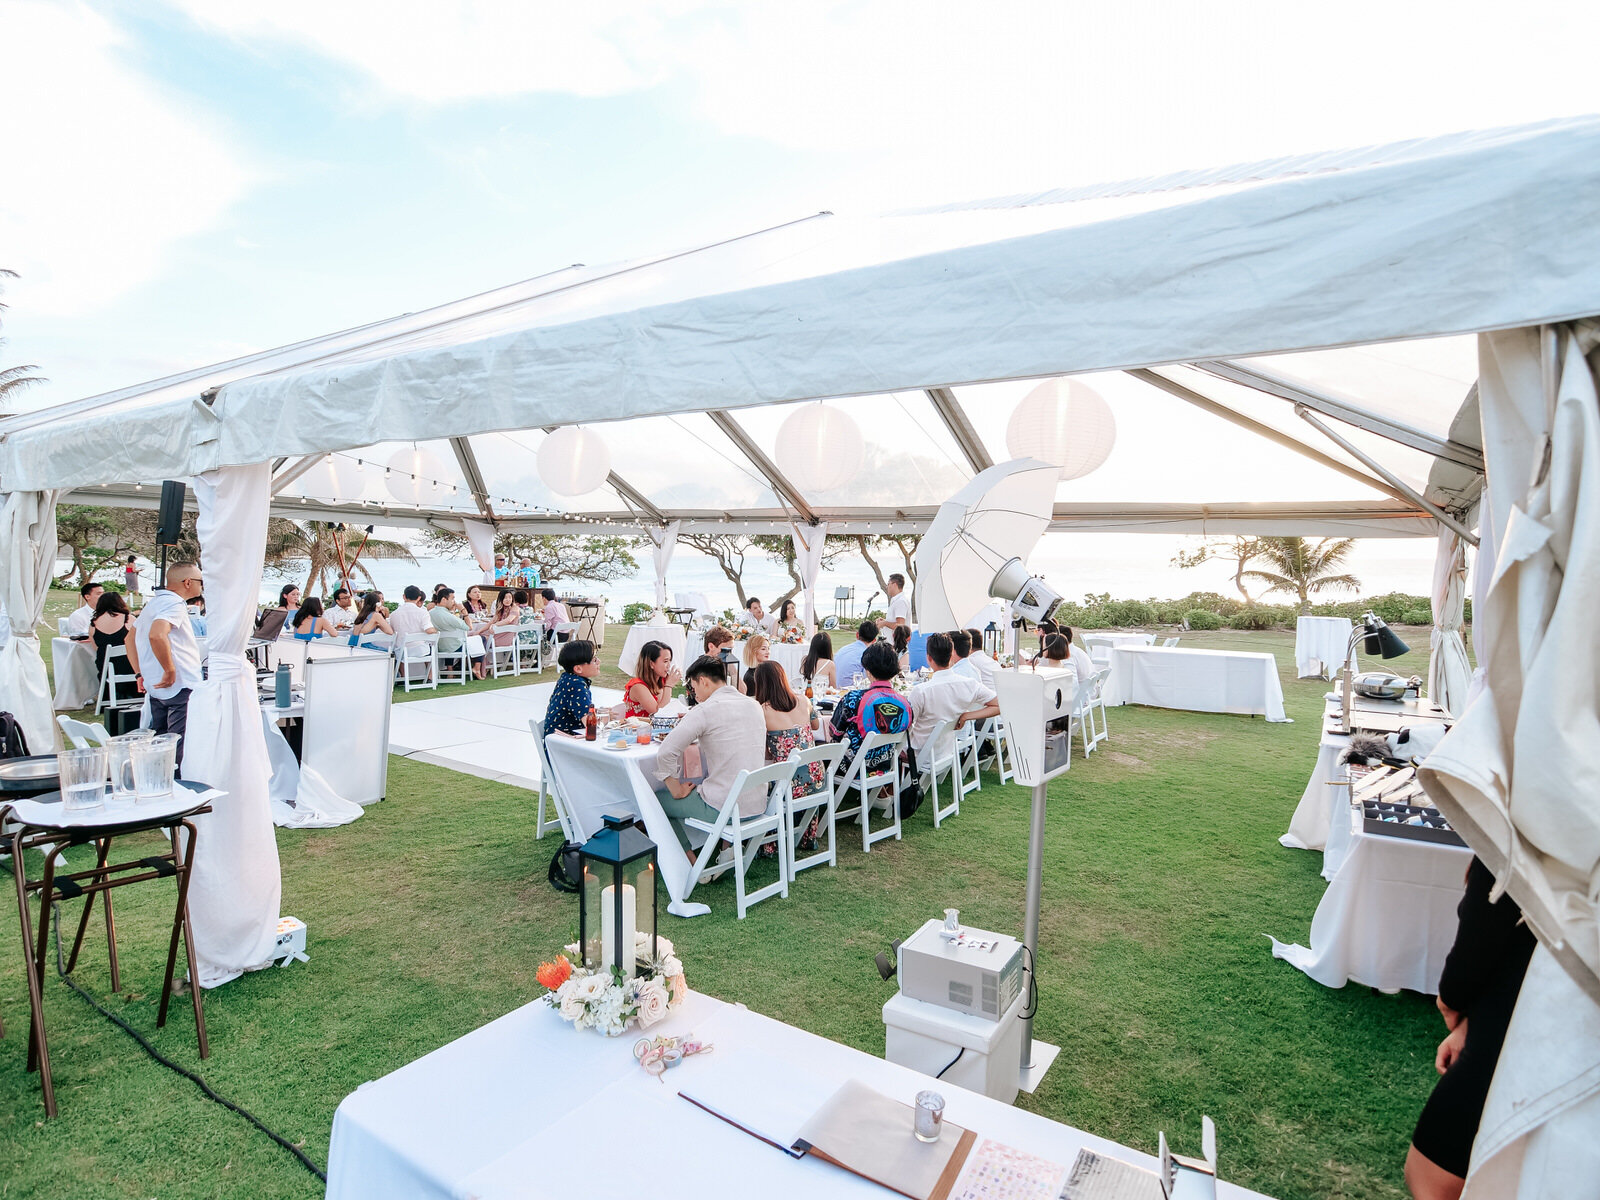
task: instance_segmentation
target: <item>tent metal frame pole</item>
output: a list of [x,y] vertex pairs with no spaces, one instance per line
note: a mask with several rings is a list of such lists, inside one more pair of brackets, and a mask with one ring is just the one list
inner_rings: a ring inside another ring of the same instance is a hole
[[975,474],[979,473],[994,465],[993,461],[958,399],[948,387],[925,388],[927,397],[942,420]]
[[1158,388],[1208,413],[1219,417],[1306,457],[1347,477],[1404,502],[1415,502],[1413,497],[1390,486],[1385,482],[1323,452],[1278,429],[1255,420],[1176,381],[1170,379],[1151,369],[1131,369],[1126,374]]
[[1305,405],[1295,405],[1295,413],[1347,452],[1384,478],[1389,484],[1403,492],[1406,498],[1416,504],[1475,548],[1479,545],[1479,539],[1458,520],[1411,488],[1400,479],[1320,420]]
[[305,456],[272,477],[271,494],[276,495],[282,492],[286,487],[300,478],[325,459],[329,457],[332,452],[321,452]]
[[497,520],[488,495],[485,482],[474,452],[467,436],[449,438],[451,446],[464,479],[483,517],[492,524]]
[[1455,441],[1436,436],[1317,391],[1299,382],[1288,380],[1257,368],[1228,360],[1208,360],[1189,364],[1198,370],[1279,398],[1438,458],[1447,460],[1480,473],[1485,469],[1482,453]]
[[820,519],[794,484],[785,477],[775,464],[760,448],[731,414],[723,410],[708,410],[707,415],[757,469],[777,494],[799,513],[808,524],[816,525]]

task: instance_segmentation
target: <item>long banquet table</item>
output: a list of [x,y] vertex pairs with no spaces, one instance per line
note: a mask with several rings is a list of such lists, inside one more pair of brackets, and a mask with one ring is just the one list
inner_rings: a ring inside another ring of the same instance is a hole
[[1275,656],[1265,653],[1151,646],[1124,645],[1111,649],[1111,673],[1103,694],[1107,705],[1136,704],[1194,711],[1260,715],[1273,722],[1288,722]]
[[[1083,1147],[1153,1170],[1153,1157],[853,1049],[737,1006],[692,991],[682,1007],[648,1031],[648,1035],[690,1035],[713,1044],[713,1052],[688,1059],[658,1080],[640,1069],[632,1059],[633,1032],[614,1039],[572,1029],[542,1002],[532,1002],[349,1094],[339,1106],[332,1125],[327,1200],[404,1197],[426,1200],[489,1200],[534,1196],[614,1197],[647,1194],[663,1200],[749,1192],[769,1200],[851,1196],[874,1200],[889,1194],[876,1184],[808,1156],[796,1160],[685,1101],[677,1092],[713,1088],[720,1094],[749,1097],[736,1115],[784,1137],[850,1078],[907,1104],[930,1085],[944,1095],[948,1120],[1016,1148],[1069,1166]],[[1199,1151],[1198,1127],[1166,1130],[1178,1149]],[[1258,1194],[1222,1181],[1216,1193],[1227,1200],[1245,1200]],[[1228,1129],[1219,1130],[1225,1155]]]

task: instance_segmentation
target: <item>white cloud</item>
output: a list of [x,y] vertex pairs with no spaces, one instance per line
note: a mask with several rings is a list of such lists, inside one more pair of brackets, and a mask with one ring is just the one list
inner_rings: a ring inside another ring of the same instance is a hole
[[174,242],[212,227],[249,184],[249,172],[208,122],[180,105],[118,59],[121,37],[109,23],[83,6],[11,3],[0,9],[0,44],[7,45],[0,127],[10,178],[0,193],[0,254],[24,277],[14,284],[12,300],[32,315],[70,315],[92,310],[160,273]]

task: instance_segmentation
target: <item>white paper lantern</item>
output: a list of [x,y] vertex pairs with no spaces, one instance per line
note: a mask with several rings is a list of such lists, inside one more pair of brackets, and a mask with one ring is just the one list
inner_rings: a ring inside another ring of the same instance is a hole
[[428,450],[413,447],[398,451],[388,459],[385,483],[391,495],[400,502],[413,505],[441,506],[452,484],[452,474],[440,459]]
[[856,422],[844,411],[826,404],[807,404],[798,408],[787,417],[778,431],[776,446],[776,461],[780,471],[803,493],[827,492],[851,482],[861,470],[864,452],[862,435]]
[[292,489],[303,496],[330,501],[354,501],[362,497],[364,480],[353,458],[336,453],[325,457],[297,480]]
[[540,479],[549,490],[562,496],[577,496],[591,492],[605,483],[611,469],[611,457],[607,443],[597,432],[578,426],[562,426],[545,438],[537,452],[537,468]]
[[1063,480],[1083,477],[1100,467],[1110,455],[1116,440],[1116,424],[1109,405],[1097,392],[1074,379],[1059,378],[1043,382],[1029,392],[1013,411],[1007,427],[1006,445],[1013,458],[1032,457],[1061,467]]

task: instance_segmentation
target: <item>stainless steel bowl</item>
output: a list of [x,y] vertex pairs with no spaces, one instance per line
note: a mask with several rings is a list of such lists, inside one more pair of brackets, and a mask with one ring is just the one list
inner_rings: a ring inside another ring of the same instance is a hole
[[1352,682],[1353,690],[1358,694],[1367,698],[1389,700],[1403,700],[1409,685],[1409,680],[1391,673],[1382,671],[1364,673],[1356,677]]

